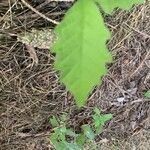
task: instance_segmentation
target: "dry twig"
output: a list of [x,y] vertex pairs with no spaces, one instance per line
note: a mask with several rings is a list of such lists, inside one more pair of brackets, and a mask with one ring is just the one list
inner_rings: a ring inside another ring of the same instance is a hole
[[146,55],[140,64],[137,68],[132,74],[131,72],[130,79],[135,73],[139,72],[138,71],[143,65],[147,59],[150,54],[150,50],[149,49]]
[[56,21],[49,18],[34,8],[28,3],[24,0],[21,0],[22,3],[34,12],[43,18],[52,23],[57,25],[58,24],[60,23]]

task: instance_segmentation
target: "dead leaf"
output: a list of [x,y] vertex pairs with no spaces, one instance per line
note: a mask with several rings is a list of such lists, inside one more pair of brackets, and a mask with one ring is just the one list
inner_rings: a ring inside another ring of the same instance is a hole
[[38,59],[37,55],[35,51],[35,48],[29,45],[25,44],[26,47],[30,55],[30,58],[33,60],[33,64],[38,64]]

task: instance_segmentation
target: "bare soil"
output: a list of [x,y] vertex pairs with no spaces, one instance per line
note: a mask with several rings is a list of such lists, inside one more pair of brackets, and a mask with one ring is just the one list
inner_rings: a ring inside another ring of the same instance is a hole
[[[148,98],[144,97],[144,92],[150,89],[150,1],[146,1],[143,5],[133,7],[130,12],[118,10],[112,16],[104,15],[106,24],[112,32],[112,37],[108,42],[109,49],[114,57],[113,63],[108,65],[108,74],[103,78],[103,82],[101,86],[95,88],[89,98],[87,105],[83,109],[78,109],[75,104],[72,95],[66,91],[65,87],[59,83],[59,74],[53,69],[54,55],[47,49],[42,49],[36,48],[36,52],[38,63],[34,64],[24,43],[17,42],[16,34],[31,30],[33,28],[39,29],[44,28],[49,28],[53,29],[55,25],[31,10],[20,1],[16,0],[9,1],[1,0],[0,3],[0,150],[47,150],[52,148],[49,138],[52,128],[49,122],[50,116],[54,115],[59,116],[64,112],[68,114],[68,127],[72,127],[78,132],[82,124],[91,119],[91,114],[94,107],[100,108],[103,113],[113,113],[113,119],[107,123],[102,134],[97,139],[97,144],[102,146],[103,150],[107,149],[110,150],[116,147],[125,150],[150,150],[150,102]],[[73,2],[50,2],[42,0],[32,0],[29,4],[46,16],[58,22],[62,19],[65,13],[71,6]]]

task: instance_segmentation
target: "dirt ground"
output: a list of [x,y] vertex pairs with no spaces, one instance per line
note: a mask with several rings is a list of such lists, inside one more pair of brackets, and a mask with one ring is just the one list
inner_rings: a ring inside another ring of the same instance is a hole
[[[92,111],[95,106],[101,109],[103,113],[113,113],[113,119],[106,124],[103,133],[97,138],[97,144],[101,146],[103,150],[121,149],[126,150],[150,150],[150,102],[148,98],[144,97],[144,92],[150,89],[150,0],[146,1],[143,5],[133,7],[130,12],[120,10],[116,10],[116,13],[110,16],[104,14],[106,24],[112,32],[112,37],[108,42],[109,49],[114,57],[113,63],[108,65],[108,74],[103,78],[103,82],[100,87],[96,87],[90,96],[87,104],[83,109],[78,109],[74,103],[74,100],[70,93],[66,91],[64,86],[59,83],[58,73],[53,68],[54,55],[47,49],[36,48],[37,63],[34,63],[24,43],[18,42],[16,35],[25,31],[30,31],[34,28],[38,29],[45,28],[49,28],[53,29],[55,25],[32,10],[19,0],[1,0],[0,3],[0,150],[47,150],[52,148],[49,138],[51,127],[49,120],[50,116],[54,115],[59,116],[64,112],[68,114],[68,127],[72,127],[77,131],[85,119],[90,119]],[[59,22],[63,17],[65,13],[71,6],[73,2],[50,2],[47,0],[31,0],[29,4],[47,17]]]

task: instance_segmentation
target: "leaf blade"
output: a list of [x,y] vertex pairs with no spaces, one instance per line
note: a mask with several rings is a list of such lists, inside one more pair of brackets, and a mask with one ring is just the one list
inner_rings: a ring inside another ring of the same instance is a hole
[[150,98],[150,90],[149,90],[144,94],[146,96],[144,97]]
[[109,14],[111,14],[115,8],[119,7],[119,8],[123,9],[128,10],[135,4],[140,4],[144,2],[144,0],[96,0],[102,7],[105,12]]
[[84,105],[88,96],[89,92],[93,89],[95,85],[97,85],[101,82],[100,78],[107,73],[105,66],[106,63],[111,62],[112,58],[106,47],[106,40],[110,38],[110,33],[105,26],[103,20],[102,16],[100,14],[98,9],[93,0],[78,0],[68,12],[65,17],[61,24],[56,27],[56,33],[58,34],[58,38],[57,42],[53,45],[53,49],[56,54],[55,68],[60,71],[60,78],[61,80],[71,92],[74,96],[76,100],[77,105],[80,107]]

